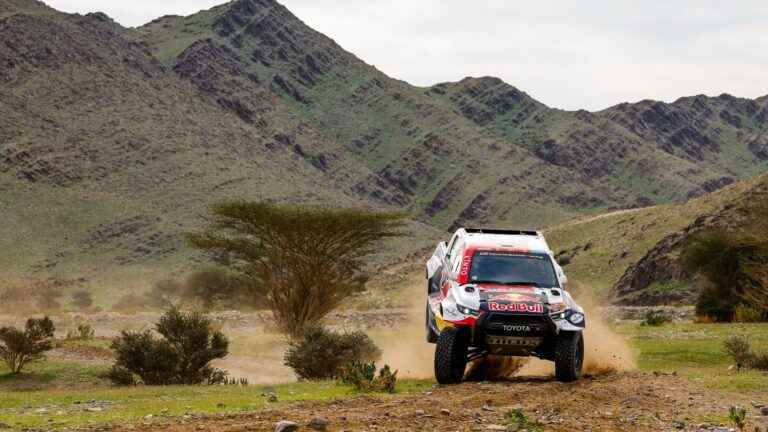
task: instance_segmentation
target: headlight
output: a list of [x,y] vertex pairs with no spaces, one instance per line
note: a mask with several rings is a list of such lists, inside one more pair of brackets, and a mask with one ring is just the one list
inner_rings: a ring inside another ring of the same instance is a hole
[[568,319],[572,324],[577,325],[578,325],[584,322],[585,317],[582,313],[574,312],[568,318]]
[[466,307],[459,304],[457,304],[457,307],[458,311],[465,315],[479,316],[479,311],[477,310]]

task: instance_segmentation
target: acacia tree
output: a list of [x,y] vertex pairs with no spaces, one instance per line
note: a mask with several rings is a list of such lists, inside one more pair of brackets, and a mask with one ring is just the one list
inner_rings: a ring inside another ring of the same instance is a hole
[[378,213],[362,210],[280,205],[268,202],[233,201],[217,204],[212,207],[213,216],[206,231],[189,235],[190,242],[198,248],[229,257],[228,264],[253,283],[247,284],[250,299],[255,303],[266,304],[271,311],[280,330],[292,337],[299,337],[306,328],[315,325],[352,293],[362,289],[367,279],[364,258],[373,253],[377,244],[384,239],[401,235],[403,215],[398,213]]
[[11,327],[6,327],[0,328],[0,356],[14,375],[21,372],[24,366],[31,362],[39,359],[43,357],[43,353],[52,349],[52,340],[54,335],[55,327],[50,318],[46,317],[42,319],[28,319],[24,331]]

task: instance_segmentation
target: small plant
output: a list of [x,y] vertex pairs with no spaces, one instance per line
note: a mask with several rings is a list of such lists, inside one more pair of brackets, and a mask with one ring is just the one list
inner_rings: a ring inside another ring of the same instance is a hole
[[660,326],[665,324],[671,321],[671,317],[664,312],[660,310],[648,310],[643,316],[641,324],[643,326]]
[[156,330],[163,338],[158,338],[150,331],[139,332],[123,331],[121,335],[113,341],[112,347],[116,355],[116,362],[107,376],[115,385],[128,385],[140,382],[149,385],[204,384],[220,384],[225,382],[226,372],[209,366],[213,360],[223,358],[228,354],[228,339],[219,331],[215,331],[210,321],[197,313],[185,313],[173,308],[164,314],[156,325]]
[[368,392],[383,392],[394,393],[397,380],[397,371],[393,372],[389,366],[385,364],[376,375],[376,366],[374,362],[369,363],[354,361],[345,366],[342,371],[340,379],[343,383],[351,385],[359,391]]
[[31,318],[27,320],[25,330],[23,331],[10,327],[6,327],[0,328],[0,356],[14,375],[21,372],[24,366],[31,362],[42,358],[45,351],[50,351],[53,347],[52,342],[54,335],[55,327],[50,318],[46,317],[41,319],[35,319]]
[[506,412],[504,417],[506,426],[508,431],[520,431],[524,430],[533,431],[538,431],[542,429],[538,422],[528,419],[520,408],[516,408]]
[[729,410],[729,419],[736,428],[741,432],[745,431],[746,425],[746,409],[740,407],[732,406]]
[[66,339],[71,340],[90,340],[94,338],[95,332],[91,325],[87,323],[81,323],[74,329],[72,329],[67,332]]
[[747,323],[754,323],[761,322],[765,321],[765,315],[763,311],[751,306],[742,304],[735,307],[734,311],[733,320],[734,322]]
[[228,377],[224,379],[223,385],[230,386],[236,386],[245,387],[249,386],[249,380],[246,378],[242,378]]
[[313,327],[306,331],[301,339],[291,342],[288,350],[285,355],[284,363],[293,369],[299,378],[308,380],[317,379],[339,378],[344,366],[352,362],[369,362],[378,360],[382,352],[364,332],[335,333],[322,327]]

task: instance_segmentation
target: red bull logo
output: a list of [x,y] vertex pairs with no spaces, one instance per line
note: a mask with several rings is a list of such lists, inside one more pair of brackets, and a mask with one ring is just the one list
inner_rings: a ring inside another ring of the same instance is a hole
[[491,301],[488,305],[490,311],[499,312],[514,312],[521,313],[544,314],[544,309],[542,303],[522,303],[518,302],[512,303],[502,303],[495,301]]

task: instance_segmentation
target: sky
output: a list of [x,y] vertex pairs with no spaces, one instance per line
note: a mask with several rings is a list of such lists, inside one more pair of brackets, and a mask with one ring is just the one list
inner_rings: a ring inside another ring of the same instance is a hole
[[[715,96],[723,93],[752,98],[768,95],[768,0],[737,0],[729,3],[719,0],[545,0],[529,1],[493,0],[281,0],[283,4],[307,24],[332,38],[344,48],[391,76],[419,86],[459,80],[468,76],[497,76],[550,106],[557,108],[599,110],[619,103],[653,99],[671,102],[679,97],[700,94]],[[223,2],[219,0],[45,0],[52,7],[67,12],[103,11],[124,26],[137,26],[166,14],[187,15]]]

